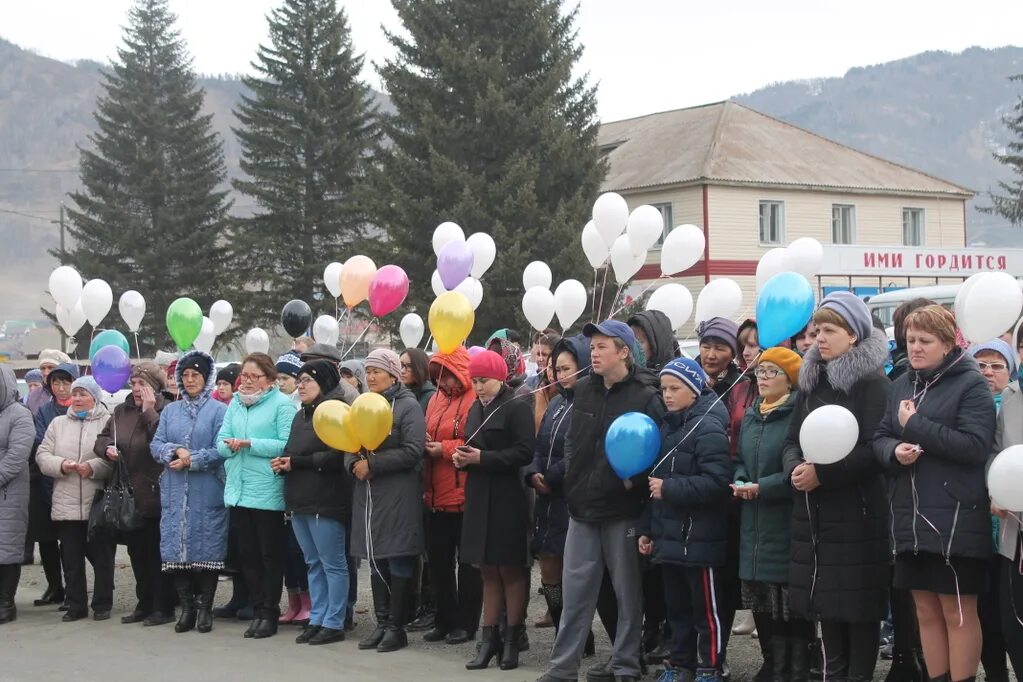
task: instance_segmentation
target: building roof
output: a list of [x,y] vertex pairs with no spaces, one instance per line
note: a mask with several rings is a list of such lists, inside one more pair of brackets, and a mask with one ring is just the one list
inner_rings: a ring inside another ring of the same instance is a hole
[[973,191],[925,173],[851,148],[731,101],[727,101],[601,124],[598,140],[599,146],[608,151],[609,171],[602,187],[605,191],[685,184],[730,184],[879,193],[940,195],[961,198],[973,197]]

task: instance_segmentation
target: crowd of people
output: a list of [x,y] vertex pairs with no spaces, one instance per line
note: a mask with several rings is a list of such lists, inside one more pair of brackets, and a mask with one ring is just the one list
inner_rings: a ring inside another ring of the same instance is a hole
[[[668,318],[656,310],[586,325],[581,335],[564,337],[548,329],[526,348],[537,370],[528,373],[521,337],[502,329],[474,352],[375,349],[362,361],[343,361],[337,348],[302,338],[276,361],[258,352],[220,370],[206,352],[165,355],[135,364],[125,401],[108,411],[101,388],[62,352],[44,351],[22,402],[12,370],[0,364],[0,621],[13,622],[21,566],[38,552],[48,586],[34,605],[59,607],[65,621],[112,616],[115,545],[126,544],[136,585],[136,606],[121,622],[209,633],[216,617],[248,619],[245,638],[271,638],[285,622],[303,624],[295,642],[314,646],[340,642],[352,630],[359,564],[369,565],[375,626],[357,648],[385,653],[409,646],[409,632],[423,629],[425,642],[478,642],[466,669],[515,669],[529,641],[526,625],[530,591],[538,587],[557,635],[541,682],[577,680],[583,658],[594,651],[594,613],[612,642],[613,654],[585,671],[588,682],[635,681],[655,665],[662,682],[714,682],[729,677],[728,646],[737,610],[751,610],[763,659],[757,681],[873,680],[884,629],[893,661],[887,680],[974,680],[982,662],[987,680],[1008,680],[1008,664],[1023,672],[1023,562],[1019,516],[990,505],[984,471],[993,454],[1023,442],[1023,394],[1016,379],[1020,348],[1012,334],[967,347],[949,310],[919,298],[895,311],[893,342],[855,294],[837,291],[824,298],[803,331],[778,347],[760,348],[756,320],[709,319],[698,325],[699,357],[682,357]],[[315,410],[325,399],[352,403],[363,392],[377,393],[393,407],[393,428],[375,451],[340,452],[323,443],[312,423]],[[618,416],[644,413],[660,426],[661,450],[649,471],[620,479],[605,453],[605,435]],[[814,464],[801,447],[800,428],[810,413],[829,404],[845,407],[860,428],[853,451],[833,464]],[[90,524],[91,512],[115,477],[130,480],[141,520],[132,531],[113,533]],[[222,575],[231,577],[232,599],[215,610],[214,597]],[[90,602],[84,562],[94,569]]]

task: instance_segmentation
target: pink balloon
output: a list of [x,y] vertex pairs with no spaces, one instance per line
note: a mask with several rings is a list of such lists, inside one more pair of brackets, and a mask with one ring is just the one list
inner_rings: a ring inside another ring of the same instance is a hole
[[472,346],[467,350],[471,358],[482,352],[487,349],[480,346]]
[[385,265],[378,270],[370,285],[368,297],[372,314],[377,317],[381,317],[394,311],[403,303],[407,296],[409,289],[409,281],[407,275],[403,269],[395,265]]

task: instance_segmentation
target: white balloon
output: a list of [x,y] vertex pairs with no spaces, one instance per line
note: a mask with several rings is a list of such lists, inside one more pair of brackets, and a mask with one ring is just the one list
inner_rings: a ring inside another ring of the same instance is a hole
[[554,291],[555,310],[559,323],[563,330],[569,329],[585,311],[587,302],[587,292],[585,287],[580,281],[573,279],[562,281]]
[[496,257],[496,245],[493,239],[490,235],[483,233],[475,233],[466,238],[466,242],[473,254],[473,263],[470,274],[473,278],[478,279],[482,277],[489,269],[493,264]]
[[541,261],[533,261],[528,264],[524,270],[522,279],[523,283],[523,287],[526,291],[534,287],[540,287],[549,290],[553,280],[553,276],[549,266],[545,263]]
[[645,264],[647,251],[643,251],[637,255],[634,250],[628,235],[622,234],[615,241],[611,248],[610,256],[617,283],[624,286]]
[[859,440],[860,429],[855,417],[848,409],[839,405],[832,404],[820,407],[809,413],[801,425],[799,440],[804,459],[809,462],[817,464],[829,464],[837,462],[848,456]]
[[555,312],[555,300],[554,295],[549,289],[542,286],[535,286],[528,289],[523,297],[522,308],[527,320],[534,329],[541,331],[549,327]]
[[83,287],[83,282],[79,273],[72,266],[59,266],[50,273],[48,284],[50,293],[55,302],[63,306],[66,310],[70,311],[80,299]]
[[988,490],[993,503],[999,507],[1008,511],[1019,512],[1023,511],[1023,445],[1015,445],[1004,450],[995,457],[988,470],[987,477]]
[[420,315],[413,313],[408,313],[401,320],[399,329],[402,342],[406,348],[417,348],[425,332],[425,327],[424,322]]
[[479,280],[473,277],[468,277],[459,284],[454,290],[460,292],[470,301],[474,311],[478,308],[483,299],[483,287]]
[[608,258],[609,254],[609,247],[596,228],[595,223],[591,220],[585,226],[582,232],[581,239],[583,250],[592,268],[596,269],[604,265]]
[[441,278],[438,270],[435,269],[431,277],[431,286],[435,296],[439,296],[447,291]]
[[691,292],[683,285],[676,283],[668,283],[655,290],[649,299],[646,306],[646,310],[658,310],[663,313],[669,318],[672,328],[676,330],[683,326],[693,313],[694,303]]
[[98,326],[106,316],[110,310],[113,300],[112,290],[107,282],[101,279],[91,279],[83,286],[81,297],[82,307],[90,324],[94,327]]
[[965,301],[974,284],[987,273],[977,273],[971,276],[960,286],[953,304],[953,312],[959,324],[965,317]]
[[70,315],[69,311],[60,304],[58,302],[55,306],[55,315],[59,328],[66,330],[69,325],[69,319]]
[[676,227],[667,235],[661,249],[661,264],[662,274],[670,276],[685,271],[694,265],[703,257],[706,244],[704,232],[694,224],[684,224]]
[[67,313],[67,324],[64,328],[65,333],[69,336],[74,336],[84,325],[87,319],[80,299],[74,305]]
[[988,272],[981,275],[969,289],[962,303],[962,316],[957,322],[965,338],[974,343],[982,343],[995,338],[1013,328],[1018,320],[1023,309],[1023,292],[1015,279],[1006,272]]
[[215,327],[211,319],[203,315],[202,327],[199,334],[193,343],[193,347],[197,350],[207,353],[211,353],[217,335],[215,332]]
[[119,299],[119,312],[122,318],[128,326],[129,331],[136,332],[139,330],[146,308],[146,303],[144,297],[138,292],[134,290],[130,290],[123,293]]
[[444,247],[451,241],[466,241],[465,235],[463,229],[455,223],[450,221],[441,223],[435,230],[432,239],[432,245],[436,256],[439,256]]
[[247,353],[268,353],[270,342],[267,332],[260,328],[253,328],[246,334],[245,343],[245,348]]
[[212,304],[210,311],[209,317],[213,323],[215,334],[220,336],[230,325],[233,318],[233,307],[227,300],[218,300]]
[[741,287],[734,280],[727,278],[722,278],[711,281],[703,288],[698,296],[695,313],[694,323],[698,324],[714,317],[722,317],[728,319],[734,319],[738,314],[742,304],[743,295]]
[[771,249],[764,254],[758,263],[756,271],[756,290],[758,294],[766,282],[774,276],[785,271],[784,258],[785,260],[785,249],[781,247]]
[[592,220],[605,245],[610,249],[618,237],[626,228],[629,217],[629,211],[627,203],[619,194],[612,192],[601,194],[595,201],[592,211]]
[[333,346],[337,344],[340,332],[338,322],[333,316],[324,314],[317,317],[313,324],[312,335],[316,342]]
[[627,224],[627,233],[636,256],[654,246],[664,233],[664,218],[659,210],[649,205],[641,205],[631,212]]
[[323,275],[323,280],[326,288],[336,300],[341,294],[340,278],[343,265],[339,262],[332,262],[326,266]]
[[794,240],[785,250],[783,261],[783,271],[792,271],[803,275],[810,281],[819,274],[823,263],[823,247],[817,239],[805,237]]

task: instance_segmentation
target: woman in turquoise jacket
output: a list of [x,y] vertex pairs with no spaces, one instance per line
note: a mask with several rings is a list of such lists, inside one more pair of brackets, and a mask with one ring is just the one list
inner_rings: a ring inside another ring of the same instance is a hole
[[232,525],[237,533],[242,572],[250,593],[254,616],[244,637],[259,639],[276,635],[286,552],[284,481],[271,469],[270,460],[281,456],[289,437],[295,413],[293,402],[276,387],[277,372],[273,360],[264,353],[251,353],[244,359],[239,377],[240,383],[227,410],[217,441],[218,450],[225,459],[226,474],[225,503],[230,509]]

